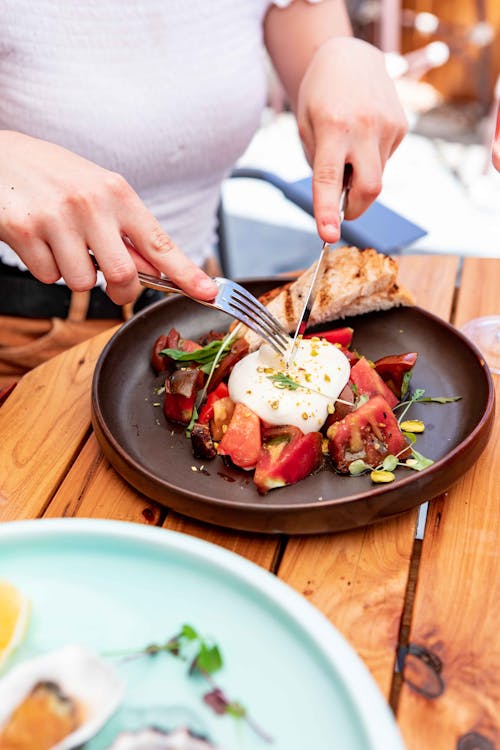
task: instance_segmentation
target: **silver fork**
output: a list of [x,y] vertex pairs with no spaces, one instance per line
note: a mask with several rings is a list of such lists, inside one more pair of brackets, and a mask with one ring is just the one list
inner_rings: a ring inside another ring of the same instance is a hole
[[[207,307],[221,311],[237,319],[266,341],[281,355],[285,355],[290,343],[290,339],[286,330],[252,294],[239,284],[229,279],[221,277],[213,277],[219,291],[213,301],[206,301],[200,300],[190,295],[169,279],[157,277],[138,270],[138,277],[142,286],[163,292],[179,294]],[[89,256],[97,270],[101,270],[97,260],[91,251]]]
[[164,292],[180,294],[194,301],[207,307],[219,310],[237,319],[269,343],[280,355],[284,355],[289,345],[290,340],[287,332],[284,328],[255,297],[239,284],[227,278],[213,277],[219,291],[213,301],[200,300],[190,295],[176,285],[170,279],[156,277],[142,272],[138,272],[139,281],[143,286]]

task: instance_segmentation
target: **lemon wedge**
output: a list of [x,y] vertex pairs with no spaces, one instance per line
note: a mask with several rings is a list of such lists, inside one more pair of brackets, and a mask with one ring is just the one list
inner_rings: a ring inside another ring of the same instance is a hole
[[30,602],[17,588],[7,581],[0,579],[0,671],[10,656],[23,640],[26,633],[30,615]]

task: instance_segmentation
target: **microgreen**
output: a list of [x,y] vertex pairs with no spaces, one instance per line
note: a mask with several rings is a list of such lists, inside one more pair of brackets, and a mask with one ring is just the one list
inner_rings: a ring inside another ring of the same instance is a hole
[[272,375],[267,376],[269,380],[271,380],[276,387],[279,388],[291,390],[296,390],[301,387],[307,388],[307,385],[302,385],[283,373],[279,372]]
[[417,436],[413,433],[405,431],[402,431],[402,433],[407,440],[408,440],[411,445],[415,443],[417,439]]
[[399,465],[398,459],[395,455],[389,454],[384,459],[382,463],[382,470],[391,472]]
[[195,424],[197,420],[199,415],[198,410],[196,404],[193,406],[192,415],[190,421],[186,428],[185,434],[187,438],[190,438],[194,425]]
[[364,462],[361,458],[353,461],[349,465],[349,473],[354,476],[357,476],[367,471],[372,471],[373,467]]
[[197,411],[205,400],[208,392],[208,388],[219,362],[225,352],[229,350],[235,337],[237,336],[242,326],[239,323],[233,330],[225,336],[223,340],[219,342],[221,345],[212,362],[208,372],[208,377],[202,390],[198,394],[196,398],[194,410],[196,410],[196,420],[198,416],[198,411]]
[[400,402],[393,408],[396,409],[402,407],[404,408],[398,418],[399,425],[403,420],[410,407],[415,403],[434,403],[443,404],[455,402],[461,400],[462,396],[448,397],[424,397],[425,389],[416,389],[409,399]]
[[401,402],[395,408],[402,406],[404,407],[402,412],[398,418],[398,423],[402,423],[401,422],[411,406],[416,402],[424,395],[425,391],[424,389],[416,389],[411,396],[409,400]]
[[417,402],[422,403],[436,403],[443,404],[455,402],[462,399],[462,396],[457,396],[455,397],[430,397],[420,398],[416,399]]
[[405,465],[412,469],[416,471],[421,471],[434,463],[434,461],[424,456],[413,448],[412,449],[412,457],[409,459],[407,459]]
[[152,643],[137,652],[119,655],[126,661],[144,656],[155,657],[162,653],[166,653],[189,664],[187,673],[191,677],[201,677],[209,684],[210,690],[203,695],[203,701],[216,713],[222,715],[229,715],[237,719],[243,719],[260,738],[270,744],[274,741],[252,718],[243,704],[236,700],[230,700],[225,694],[221,687],[215,684],[213,677],[223,666],[223,659],[219,646],[211,640],[204,637],[191,624],[183,624],[177,634],[160,644]]
[[370,398],[368,394],[362,394],[357,397],[355,405],[354,404],[354,409],[357,409],[364,405],[364,404],[368,402],[369,398]]
[[413,368],[405,373],[404,373],[401,386],[401,397],[405,398],[404,397],[408,391],[409,386],[413,372]]

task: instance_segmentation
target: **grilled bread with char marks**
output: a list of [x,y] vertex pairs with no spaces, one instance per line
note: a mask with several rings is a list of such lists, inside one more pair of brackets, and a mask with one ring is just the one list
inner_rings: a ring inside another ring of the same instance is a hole
[[[317,296],[309,321],[309,327],[325,322],[378,310],[383,310],[400,305],[411,305],[415,302],[410,292],[396,282],[398,267],[395,260],[370,248],[363,250],[353,247],[342,247],[330,251]],[[260,300],[288,332],[294,332],[303,307],[305,296],[309,290],[312,274],[315,267],[315,263],[294,281],[264,295]],[[250,345],[250,350],[258,348],[263,341],[254,333],[246,328],[243,334]]]

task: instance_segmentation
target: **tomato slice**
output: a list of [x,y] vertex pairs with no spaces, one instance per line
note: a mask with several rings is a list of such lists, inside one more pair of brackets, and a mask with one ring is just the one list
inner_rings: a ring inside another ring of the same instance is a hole
[[344,347],[349,347],[352,341],[354,330],[350,327],[341,327],[318,332],[305,334],[304,338],[308,339],[314,337],[318,337],[324,339],[333,344],[338,344]]
[[407,442],[389,405],[381,396],[376,396],[342,419],[329,427],[327,434],[329,441],[329,451],[336,467],[341,473],[348,473],[350,463],[355,460],[360,459],[372,467],[378,466],[388,454],[406,456],[410,454],[410,449]]
[[371,365],[364,356],[351,368],[350,380],[356,387],[359,394],[361,395],[365,394],[371,397],[379,395],[383,397],[392,409],[398,403],[398,399],[385,383],[375,369]]
[[205,403],[201,409],[197,421],[201,424],[208,424],[214,415],[214,405],[216,401],[222,398],[228,397],[229,394],[227,385],[222,381],[214,390],[210,392]]
[[293,426],[282,426],[265,431],[264,443],[255,470],[254,481],[260,494],[263,494],[272,489],[295,483],[306,477],[319,467],[322,461],[322,435],[318,432],[312,432],[305,435],[297,428]]
[[402,391],[405,375],[411,372],[416,363],[419,354],[415,352],[407,352],[402,354],[387,356],[379,359],[375,361],[375,369],[382,378],[386,384],[396,396],[399,400],[404,395]]
[[236,403],[230,423],[219,444],[218,451],[220,455],[228,456],[235,465],[245,469],[253,469],[259,457],[261,449],[261,429],[259,417],[242,403]]

